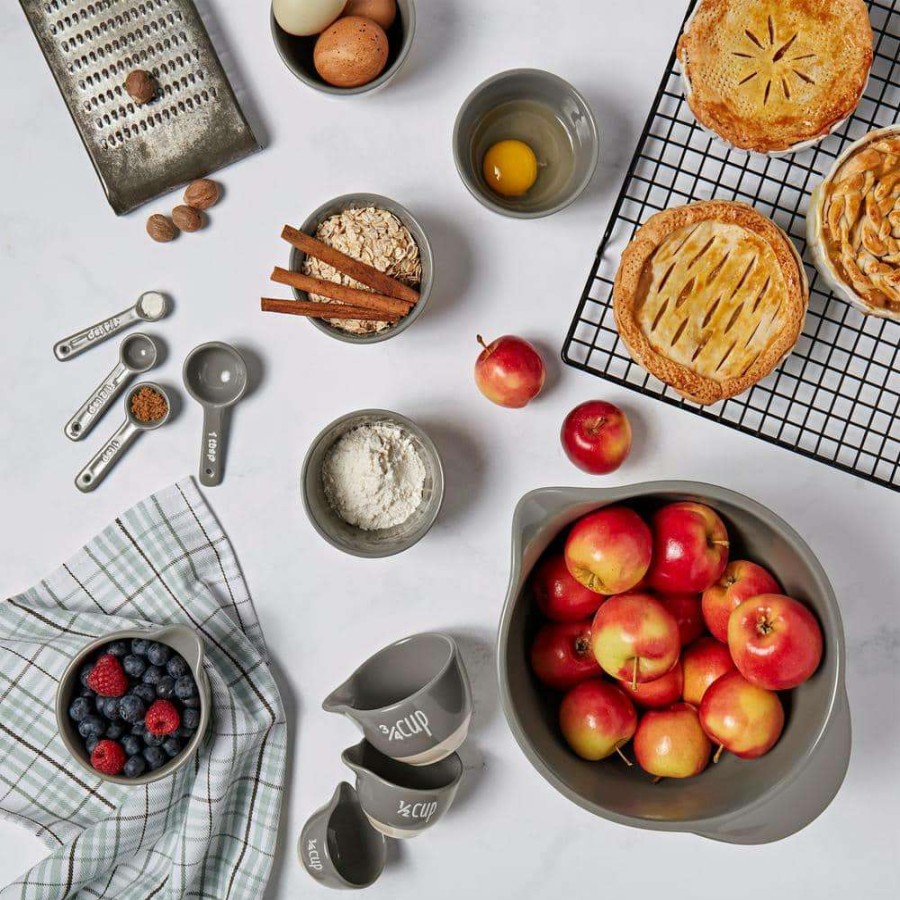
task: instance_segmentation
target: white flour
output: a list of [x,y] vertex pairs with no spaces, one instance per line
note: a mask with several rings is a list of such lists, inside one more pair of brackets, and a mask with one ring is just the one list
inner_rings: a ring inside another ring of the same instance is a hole
[[418,509],[423,499],[426,470],[414,443],[407,432],[392,424],[372,424],[359,426],[346,434],[331,448],[324,461],[322,475],[326,498],[336,513],[347,523],[368,531],[389,528],[403,523]]

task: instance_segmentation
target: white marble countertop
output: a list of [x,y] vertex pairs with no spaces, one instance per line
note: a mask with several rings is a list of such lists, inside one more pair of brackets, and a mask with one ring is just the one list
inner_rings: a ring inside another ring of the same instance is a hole
[[[201,413],[190,402],[170,427],[141,440],[100,491],[81,497],[71,481],[97,441],[75,445],[63,438],[62,425],[115,360],[114,342],[62,368],[50,355],[52,342],[156,287],[172,294],[178,309],[154,332],[164,337],[170,353],[158,379],[180,385],[180,365],[188,349],[210,338],[231,341],[252,353],[262,381],[234,414],[226,482],[206,494],[234,543],[256,602],[292,723],[291,766],[281,848],[268,896],[326,896],[299,867],[293,850],[301,824],[344,777],[339,752],[358,738],[350,723],[320,711],[320,700],[373,649],[417,630],[446,629],[461,638],[477,695],[477,719],[464,755],[468,773],[457,805],[438,829],[396,849],[372,898],[586,896],[788,897],[894,896],[898,871],[900,717],[894,712],[900,677],[899,501],[891,492],[561,366],[558,350],[684,12],[685,0],[491,0],[419,0],[419,32],[408,70],[385,91],[371,98],[337,102],[306,89],[283,67],[270,41],[266,1],[198,4],[266,150],[221,174],[227,192],[208,229],[168,245],[153,245],[144,233],[145,215],[175,204],[161,202],[121,220],[112,215],[18,4],[6,2],[0,12],[0,85],[4,125],[0,138],[0,314],[4,336],[0,369],[7,392],[6,436],[0,456],[0,595],[26,589],[129,505],[197,468]],[[808,830],[775,846],[752,848],[721,846],[695,837],[637,832],[596,819],[560,798],[533,770],[515,745],[499,709],[494,674],[494,634],[506,586],[512,506],[524,492],[548,484],[594,485],[565,460],[556,435],[570,407],[594,396],[624,404],[636,425],[636,452],[607,485],[667,477],[708,480],[745,492],[774,509],[800,531],[820,557],[842,602],[849,647],[848,684],[854,720],[854,751],[848,778],[834,804]],[[437,257],[439,289],[426,316],[405,335],[380,347],[357,348],[330,341],[306,323],[259,314],[270,266],[287,258],[278,231],[332,196],[356,189],[384,193],[411,207],[430,233]],[[582,88],[596,111],[603,137],[602,163],[589,193],[571,209],[549,220],[516,223],[490,214],[468,195],[453,170],[449,138],[456,111],[471,87],[497,71],[516,66],[543,66]],[[393,407],[430,430],[444,456],[448,477],[447,506],[429,538],[401,557],[373,562],[349,559],[326,545],[307,523],[298,498],[299,462],[316,431],[342,413],[369,406]],[[471,381],[477,334],[521,333],[545,348],[551,374],[545,396],[524,411],[503,411],[482,399]],[[0,824],[0,884],[41,858],[40,842],[8,824]]]

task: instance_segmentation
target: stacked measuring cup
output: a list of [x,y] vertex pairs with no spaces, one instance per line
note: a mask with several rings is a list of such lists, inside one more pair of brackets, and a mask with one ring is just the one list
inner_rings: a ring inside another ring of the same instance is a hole
[[472,714],[472,697],[469,681],[455,640],[445,634],[425,633],[402,639],[372,656],[323,702],[324,710],[348,716],[363,731],[363,740],[343,752],[342,760],[355,775],[355,786],[340,782],[330,801],[311,816],[301,832],[298,848],[299,858],[311,876],[326,887],[357,890],[373,884],[381,875],[386,861],[386,838],[407,839],[421,834],[439,821],[453,804],[463,773],[463,764],[456,751],[467,738]]

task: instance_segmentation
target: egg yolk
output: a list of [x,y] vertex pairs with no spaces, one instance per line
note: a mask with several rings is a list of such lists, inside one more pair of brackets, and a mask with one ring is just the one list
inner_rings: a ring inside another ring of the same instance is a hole
[[504,140],[492,146],[485,155],[483,163],[483,173],[487,182],[496,193],[506,197],[520,197],[527,193],[534,185],[538,176],[538,161],[531,147],[522,141],[514,140]]

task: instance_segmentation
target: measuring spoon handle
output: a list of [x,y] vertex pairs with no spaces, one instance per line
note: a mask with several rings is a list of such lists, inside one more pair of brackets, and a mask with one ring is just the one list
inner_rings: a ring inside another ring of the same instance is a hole
[[216,486],[221,483],[223,475],[223,460],[225,445],[223,427],[224,411],[221,407],[204,406],[204,416],[199,477],[202,485],[209,487]]
[[90,396],[67,423],[64,430],[67,437],[74,441],[80,440],[86,437],[111,404],[121,392],[132,375],[132,371],[120,362],[93,392]]
[[142,320],[135,305],[90,327],[76,333],[60,341],[53,346],[54,354],[58,360],[65,361],[79,355],[91,347],[109,338],[135,323]]
[[94,490],[101,483],[117,460],[133,442],[141,430],[127,419],[106,443],[78,474],[75,481],[77,489],[86,493]]

